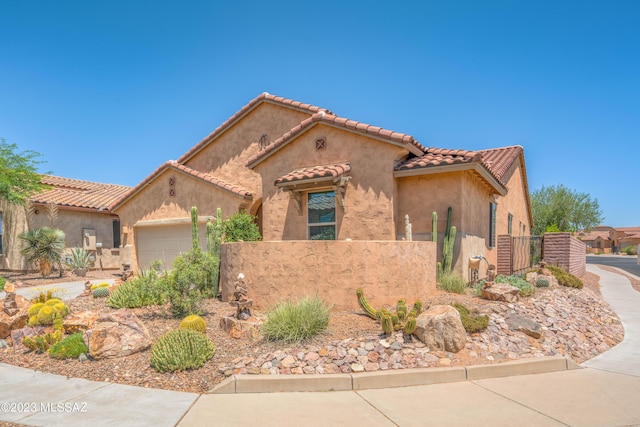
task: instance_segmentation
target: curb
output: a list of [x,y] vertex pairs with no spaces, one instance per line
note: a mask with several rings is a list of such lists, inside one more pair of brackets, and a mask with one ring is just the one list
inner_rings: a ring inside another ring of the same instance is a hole
[[444,368],[418,368],[346,374],[279,375],[234,375],[226,379],[211,390],[206,394],[264,393],[285,392],[308,392],[349,391],[401,387],[467,381],[510,376],[534,374],[579,369],[584,368],[565,356],[549,356],[533,359],[521,360],[488,365],[480,365],[464,367]]

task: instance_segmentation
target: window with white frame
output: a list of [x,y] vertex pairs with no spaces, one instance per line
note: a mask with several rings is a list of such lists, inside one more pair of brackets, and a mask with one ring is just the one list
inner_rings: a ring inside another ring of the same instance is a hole
[[308,236],[309,240],[335,240],[336,236],[336,214],[335,191],[326,191],[324,192],[318,192],[308,193],[307,206]]

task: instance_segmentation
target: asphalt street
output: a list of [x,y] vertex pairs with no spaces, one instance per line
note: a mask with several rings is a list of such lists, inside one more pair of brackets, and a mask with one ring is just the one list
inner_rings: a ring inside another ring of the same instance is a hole
[[620,268],[623,270],[640,277],[640,265],[636,262],[638,261],[637,256],[617,255],[586,255],[586,262],[589,264],[597,264]]

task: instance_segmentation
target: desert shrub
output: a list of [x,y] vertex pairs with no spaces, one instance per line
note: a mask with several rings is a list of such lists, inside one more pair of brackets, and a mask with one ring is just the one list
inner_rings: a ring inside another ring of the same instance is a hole
[[536,281],[535,286],[538,287],[549,287],[549,283],[548,279],[544,278],[538,278]]
[[300,342],[306,339],[314,336],[323,331],[327,328],[329,319],[329,308],[320,297],[313,297],[311,298],[304,298],[296,303],[290,301],[282,302],[268,312],[263,327],[263,332],[266,339],[273,340],[291,342]]
[[6,283],[6,278],[5,278],[1,276],[0,277],[0,291],[3,291]]
[[196,248],[179,256],[174,260],[173,269],[168,279],[169,285],[168,297],[171,304],[171,310],[175,317],[183,317],[189,315],[203,313],[200,306],[203,298],[213,296],[212,273],[218,268],[218,264],[215,259],[211,255]]
[[251,241],[258,241],[262,239],[257,225],[255,222],[255,217],[243,211],[234,213],[231,217],[224,221],[224,242]]
[[467,283],[463,277],[454,273],[444,274],[443,272],[437,279],[437,286],[444,291],[461,294],[465,293],[467,288]]
[[159,338],[153,345],[151,351],[151,366],[160,372],[169,372],[200,368],[208,360],[212,358],[216,350],[215,346],[206,335],[196,331],[188,329],[176,329],[168,332]]
[[488,325],[489,321],[489,317],[486,315],[476,315],[470,312],[468,308],[463,305],[458,303],[454,303],[453,306],[460,314],[462,323],[464,328],[467,333],[473,333],[480,332],[486,329]]
[[107,301],[108,306],[114,308],[135,308],[153,305],[163,305],[167,300],[167,280],[165,276],[159,277],[157,273],[144,276],[138,276],[124,283],[117,287],[111,292]]
[[79,358],[80,354],[86,353],[88,349],[83,340],[83,333],[75,333],[52,345],[48,351],[51,356],[57,359]]
[[43,353],[49,350],[50,347],[58,342],[62,339],[62,332],[58,330],[46,333],[42,335],[37,335],[30,337],[23,337],[22,344],[30,350],[39,353]]
[[620,251],[628,255],[638,255],[637,247],[635,246],[627,246]]
[[579,289],[582,289],[584,285],[582,281],[578,278],[570,273],[559,267],[551,265],[547,265],[547,269],[555,276],[559,284],[563,286],[571,287]]
[[535,287],[518,275],[514,275],[506,276],[498,275],[495,280],[496,283],[505,283],[518,288],[519,290],[519,295],[525,297],[533,295],[535,292]]

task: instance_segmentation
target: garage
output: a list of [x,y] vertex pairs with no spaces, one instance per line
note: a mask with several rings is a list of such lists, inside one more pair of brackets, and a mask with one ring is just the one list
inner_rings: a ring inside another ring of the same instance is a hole
[[[160,260],[167,269],[171,268],[174,259],[180,254],[184,252],[188,252],[192,247],[191,234],[191,222],[185,222],[178,224],[152,225],[140,225],[135,227],[136,245],[137,251],[136,255],[139,268],[148,268],[153,261]],[[203,249],[206,249],[205,224],[200,224],[200,244]]]

